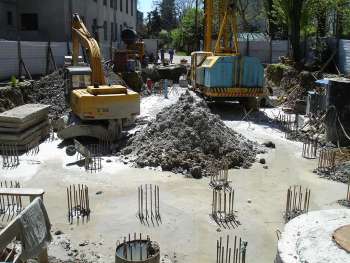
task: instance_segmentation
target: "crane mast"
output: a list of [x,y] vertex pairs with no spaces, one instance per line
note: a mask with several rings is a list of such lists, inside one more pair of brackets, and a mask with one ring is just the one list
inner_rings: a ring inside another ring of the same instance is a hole
[[[216,1],[216,5],[214,6],[214,0],[205,0],[204,6],[205,16],[204,48],[204,51],[209,52],[213,52],[214,54],[227,55],[239,54],[238,38],[237,15],[237,6],[235,0],[222,0]],[[214,50],[212,47],[213,25],[214,23],[214,18],[218,19],[219,23],[219,31]],[[219,17],[214,17],[217,15]]]

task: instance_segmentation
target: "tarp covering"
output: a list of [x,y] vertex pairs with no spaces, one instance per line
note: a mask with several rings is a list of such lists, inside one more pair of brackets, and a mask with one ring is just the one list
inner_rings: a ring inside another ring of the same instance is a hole
[[50,231],[51,227],[47,212],[41,198],[36,198],[21,214],[16,217],[16,222],[20,235],[19,239],[22,243],[23,247],[23,252],[20,259],[25,260],[31,258],[36,257],[40,254],[43,249],[47,248],[52,239]]

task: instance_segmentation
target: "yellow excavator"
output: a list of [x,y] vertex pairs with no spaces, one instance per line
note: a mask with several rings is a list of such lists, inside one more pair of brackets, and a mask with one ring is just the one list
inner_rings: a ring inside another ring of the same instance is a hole
[[[105,141],[114,141],[118,139],[124,126],[136,117],[140,112],[140,95],[124,86],[118,85],[107,85],[101,58],[101,52],[97,42],[88,31],[78,14],[74,14],[72,22],[72,40],[73,46],[72,65],[65,68],[65,77],[66,85],[65,94],[67,103],[70,105],[71,112],[68,118],[65,122],[64,128],[58,131],[58,136],[62,139],[71,139],[79,137],[91,137]],[[89,66],[78,63],[80,44],[86,51]]]

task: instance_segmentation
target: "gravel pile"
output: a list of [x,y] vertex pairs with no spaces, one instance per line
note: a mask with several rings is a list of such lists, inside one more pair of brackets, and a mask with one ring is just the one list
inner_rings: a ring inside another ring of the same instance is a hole
[[316,170],[317,173],[320,177],[335,181],[345,183],[347,184],[349,182],[350,170],[350,163],[349,161],[344,163],[339,164],[336,166],[334,171],[322,171]]
[[60,117],[67,112],[68,108],[66,104],[65,99],[64,93],[65,85],[64,78],[62,70],[58,70],[49,75],[43,77],[39,80],[32,83],[32,90],[29,96],[32,102],[51,105],[49,113],[50,118],[56,119]]
[[249,168],[254,161],[257,151],[257,145],[226,126],[218,116],[211,113],[205,102],[201,101],[198,102],[187,92],[179,98],[177,103],[165,109],[157,115],[156,120],[150,124],[143,130],[132,137],[125,148],[121,152],[127,159],[132,161],[138,167],[160,167],[165,171],[171,171],[176,173],[191,174],[194,178],[199,178],[203,176],[209,176],[226,165],[230,168],[238,167]]

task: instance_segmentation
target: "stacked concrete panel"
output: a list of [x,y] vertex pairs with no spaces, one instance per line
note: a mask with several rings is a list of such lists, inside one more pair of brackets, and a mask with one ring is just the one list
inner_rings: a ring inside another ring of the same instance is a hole
[[40,143],[44,139],[49,135],[49,126],[48,112],[49,106],[40,104],[26,104],[0,114],[0,151],[2,151],[4,146],[12,145],[16,146],[18,151],[26,151],[31,149]]

